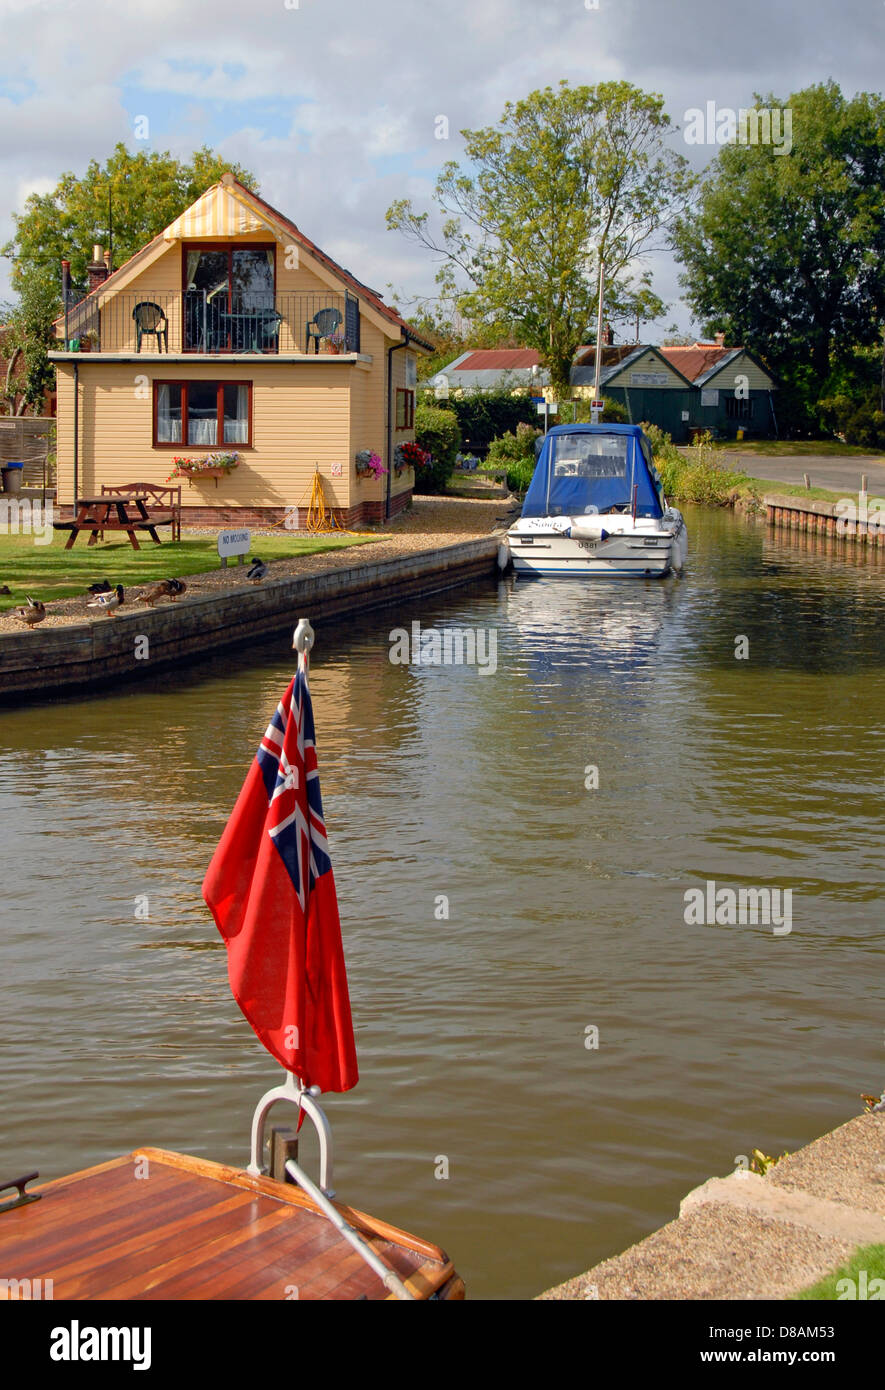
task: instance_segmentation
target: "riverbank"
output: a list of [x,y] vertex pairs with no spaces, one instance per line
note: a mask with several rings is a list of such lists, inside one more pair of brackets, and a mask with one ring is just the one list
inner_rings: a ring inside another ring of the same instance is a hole
[[764,1177],[749,1171],[711,1180],[690,1192],[681,1202],[678,1218],[616,1257],[604,1260],[585,1273],[540,1295],[541,1300],[746,1300],[791,1298],[846,1262],[859,1246],[885,1242],[885,1114],[870,1112],[857,1117],[775,1164]]
[[[487,500],[418,496],[410,509],[384,525],[367,528],[356,536],[336,532],[305,538],[318,544],[342,542],[368,547],[367,553],[373,563],[415,554],[443,545],[490,534],[509,506],[506,497]],[[87,556],[89,582],[106,577],[110,583],[125,582],[128,591],[124,609],[160,576],[173,575],[186,580],[190,597],[255,590],[246,580],[246,569],[233,562],[223,569],[216,560],[208,570],[176,569],[177,553],[175,545],[147,546],[136,554],[124,539],[86,549],[85,540],[76,553],[78,561]],[[263,531],[252,528],[252,553],[269,561],[267,581],[320,574],[359,562],[338,548],[278,557],[267,543],[281,536],[279,528]],[[87,607],[93,595],[85,592],[85,581],[82,593],[53,601],[36,587],[31,597],[46,601],[47,615],[39,627],[41,631],[108,619]],[[141,560],[150,562],[144,580],[131,583],[118,573],[121,555],[129,575]],[[0,634],[22,632],[22,623],[9,612],[0,611]],[[217,536],[217,529],[184,528],[182,538]],[[0,584],[8,582],[16,592],[15,574],[8,568],[0,574]],[[62,532],[46,550],[62,548],[64,537]],[[4,554],[0,545],[0,564]]]
[[498,540],[489,530],[501,513],[502,502],[426,498],[389,532],[379,530],[377,541],[354,550],[300,556],[271,564],[267,578],[259,585],[247,583],[243,567],[231,567],[189,577],[185,598],[150,608],[134,603],[107,617],[86,610],[87,597],[59,601],[43,624],[29,632],[10,618],[0,636],[0,700],[71,693],[142,676],[201,655],[239,646],[282,630],[303,614],[322,619],[360,612],[411,594],[437,592],[494,571]]

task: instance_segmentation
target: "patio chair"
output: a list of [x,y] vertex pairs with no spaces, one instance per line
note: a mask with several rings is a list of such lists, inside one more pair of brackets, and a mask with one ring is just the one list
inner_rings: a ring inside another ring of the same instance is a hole
[[319,343],[321,339],[331,336],[339,327],[342,322],[342,315],[339,310],[329,307],[318,311],[306,325],[306,350],[309,354],[311,341],[315,341],[316,345],[315,352],[319,354]]
[[263,314],[260,321],[260,328],[261,340],[259,346],[262,351],[278,352],[279,348],[279,336],[283,319],[281,314],[275,311],[270,311]]
[[158,352],[159,352],[162,338],[163,349],[168,353],[168,321],[166,315],[158,304],[148,301],[136,303],[131,315],[135,321],[137,338],[137,353],[141,351],[142,336],[156,336]]

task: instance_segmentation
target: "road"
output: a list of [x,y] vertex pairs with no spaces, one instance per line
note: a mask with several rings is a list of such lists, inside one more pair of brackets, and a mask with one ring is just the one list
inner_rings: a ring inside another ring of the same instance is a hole
[[868,476],[868,494],[885,497],[885,460],[880,456],[827,457],[818,455],[773,457],[752,453],[741,453],[737,448],[722,452],[732,466],[754,476],[802,486],[804,473],[808,473],[812,486],[829,489],[849,496],[859,492],[862,474]]

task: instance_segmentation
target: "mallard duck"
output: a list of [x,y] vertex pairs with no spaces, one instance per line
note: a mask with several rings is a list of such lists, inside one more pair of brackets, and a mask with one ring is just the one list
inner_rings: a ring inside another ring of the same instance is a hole
[[14,610],[14,616],[24,623],[30,628],[43,621],[46,615],[46,609],[42,601],[35,601],[28,597],[26,607]]
[[184,581],[172,578],[168,578],[159,581],[144,592],[138,596],[138,600],[152,607],[159,599],[167,597],[175,601],[185,592],[187,587]]
[[255,557],[251,567],[247,573],[247,578],[254,583],[260,583],[268,572],[268,566],[259,557]]
[[99,594],[87,605],[87,609],[93,609],[105,612],[110,616],[114,610],[123,605],[124,601],[124,591],[123,586],[118,584],[111,592]]
[[103,579],[88,586],[87,592],[96,595],[103,593],[107,593],[111,592],[111,585],[107,579]]

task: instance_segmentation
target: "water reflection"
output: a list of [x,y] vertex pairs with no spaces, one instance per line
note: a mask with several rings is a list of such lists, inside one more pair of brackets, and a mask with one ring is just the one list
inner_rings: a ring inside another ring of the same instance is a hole
[[[859,1110],[857,1092],[879,1086],[881,944],[872,898],[881,888],[882,569],[809,552],[722,513],[692,516],[693,566],[684,581],[582,585],[493,582],[321,628],[312,668],[322,781],[351,980],[362,1080],[351,1096],[333,1101],[342,1196],[448,1246],[474,1295],[526,1296],[624,1247],[673,1215],[684,1191],[756,1146],[791,1150]],[[242,1163],[252,1103],[276,1072],[229,998],[224,951],[200,897],[201,878],[292,665],[285,643],[269,643],[116,695],[3,713],[0,723],[0,840],[6,864],[0,1045],[4,1125],[0,1169],[61,1173],[147,1142]],[[683,891],[703,880],[794,887],[794,933],[782,939],[760,928],[685,927]],[[499,666],[494,678],[467,667],[397,667],[388,662],[389,630],[413,622],[496,628]],[[735,635],[748,636],[750,660],[735,661]],[[437,1155],[449,1156],[450,1180],[434,1179]],[[586,790],[586,766],[599,767],[599,790]],[[599,1050],[584,1047],[589,1025],[599,1027]]]

